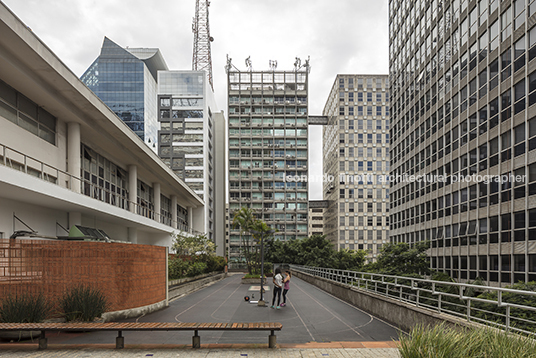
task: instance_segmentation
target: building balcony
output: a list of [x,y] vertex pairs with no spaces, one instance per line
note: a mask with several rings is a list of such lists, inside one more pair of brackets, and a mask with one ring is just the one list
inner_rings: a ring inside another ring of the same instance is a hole
[[14,149],[0,144],[0,192],[7,198],[58,210],[78,211],[89,214],[96,218],[108,221],[112,223],[128,221],[159,229],[170,230],[177,229],[185,233],[196,234],[200,233],[176,219],[161,214],[162,210],[168,209],[163,207],[156,209],[153,203],[138,197],[135,201],[129,200],[128,192],[121,190],[112,191],[102,180],[89,180],[72,175],[56,167],[38,160]]

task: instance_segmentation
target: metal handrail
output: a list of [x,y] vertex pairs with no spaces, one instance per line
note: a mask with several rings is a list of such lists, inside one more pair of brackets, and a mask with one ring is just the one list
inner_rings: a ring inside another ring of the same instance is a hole
[[[514,331],[529,334],[536,335],[536,320],[520,317],[512,312],[512,309],[520,310],[525,313],[532,311],[536,312],[536,307],[508,302],[504,301],[504,294],[522,295],[528,298],[536,297],[536,292],[499,287],[483,286],[463,283],[432,280],[383,274],[296,265],[290,264],[290,270],[300,272],[345,285],[349,288],[371,292],[412,305],[427,308],[442,313],[450,314],[471,321],[492,325],[507,331]],[[492,293],[492,299],[487,299],[470,296],[466,294],[469,289]],[[479,304],[488,304],[505,310],[504,313],[491,311],[477,305]],[[520,325],[533,327],[532,331],[516,326]]]

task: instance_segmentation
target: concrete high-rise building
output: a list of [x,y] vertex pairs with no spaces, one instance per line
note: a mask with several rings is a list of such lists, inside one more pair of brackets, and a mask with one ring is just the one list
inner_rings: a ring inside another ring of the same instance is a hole
[[194,218],[196,222],[204,222],[197,230],[205,234],[217,244],[217,254],[224,255],[225,245],[225,222],[224,218],[226,194],[225,187],[216,189],[216,182],[225,183],[226,163],[225,154],[226,128],[224,114],[217,109],[212,88],[208,83],[206,73],[202,71],[169,71],[159,49],[137,48],[123,48],[106,37],[100,55],[81,78],[134,132],[140,136],[151,149],[157,153],[172,171],[206,202],[203,208],[182,213],[184,217]]
[[159,148],[158,153],[165,163],[201,197],[206,203],[204,213],[205,227],[203,231],[207,233],[209,238],[216,241],[218,254],[223,256],[225,247],[224,227],[225,223],[225,199],[226,149],[225,145],[226,133],[225,119],[222,112],[218,111],[214,99],[212,88],[205,71],[158,71],[158,118],[161,128],[159,132],[158,144]]
[[389,167],[389,85],[388,75],[338,75],[332,88],[323,113],[328,118],[328,123],[323,129],[323,163],[325,176],[324,189],[324,199],[330,203],[324,214],[324,233],[337,250],[344,249],[363,249],[369,251],[369,259],[374,259],[384,243],[388,242],[389,228],[389,185],[388,181]]
[[[390,14],[390,66],[392,105],[391,128],[391,175],[447,175],[439,180],[413,180],[409,177],[391,182],[391,241],[412,243],[430,240],[431,268],[445,272],[458,279],[471,280],[481,276],[488,285],[507,285],[515,282],[536,280],[536,105],[536,73],[534,65],[536,54],[535,2],[523,0],[505,1],[494,0],[412,1],[391,0],[389,4]],[[509,175],[525,176],[522,181]],[[487,182],[484,176],[493,176]]]
[[[240,71],[228,63],[229,153],[229,220],[232,221],[234,213],[242,207],[250,207],[257,217],[263,220],[271,227],[278,230],[274,235],[275,239],[286,240],[305,238],[307,234],[308,202],[308,185],[307,181],[308,165],[308,61],[305,66],[289,71],[272,70],[268,71]],[[242,241],[239,230],[230,228],[229,243],[229,258],[232,263],[242,261],[241,250]]]
[[100,54],[82,76],[81,80],[141,138],[153,151],[157,152],[157,133],[159,128],[158,123],[156,99],[157,85],[157,74],[159,70],[167,70],[168,68],[158,48],[122,48],[105,36]]

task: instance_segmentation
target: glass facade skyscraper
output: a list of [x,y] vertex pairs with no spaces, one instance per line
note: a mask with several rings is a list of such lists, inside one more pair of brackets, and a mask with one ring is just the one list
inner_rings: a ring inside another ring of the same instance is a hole
[[157,71],[168,69],[158,49],[136,48],[130,49],[121,47],[109,39],[105,37],[100,55],[86,71],[80,79],[105,103],[147,144],[156,152],[157,148],[157,136],[159,127],[158,123],[156,98],[157,94]]

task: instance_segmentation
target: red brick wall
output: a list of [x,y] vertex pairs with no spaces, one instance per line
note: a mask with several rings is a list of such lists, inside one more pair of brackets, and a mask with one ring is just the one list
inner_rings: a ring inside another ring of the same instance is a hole
[[8,239],[0,239],[0,298],[6,295],[26,292],[35,293],[42,292],[48,300],[56,302],[68,288],[80,284],[84,284],[99,288],[106,296],[110,305],[108,311],[115,311],[144,306],[163,301],[166,297],[166,251],[164,247],[145,245],[113,243],[73,241]]

